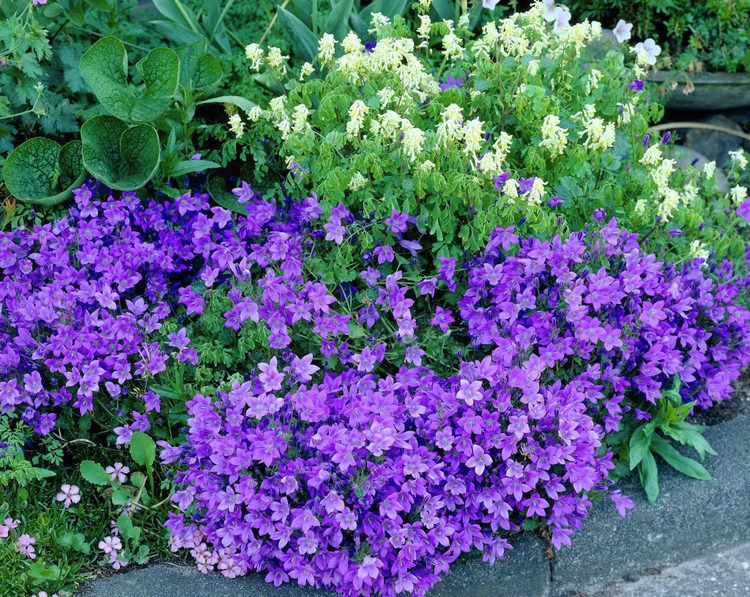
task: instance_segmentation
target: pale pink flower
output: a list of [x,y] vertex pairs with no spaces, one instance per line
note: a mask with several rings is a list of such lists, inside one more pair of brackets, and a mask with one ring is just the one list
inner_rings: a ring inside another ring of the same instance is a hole
[[120,483],[124,483],[127,479],[127,475],[130,471],[129,467],[117,461],[114,465],[105,467],[105,471],[109,474],[113,481],[116,481]]
[[99,549],[103,551],[106,554],[110,554],[114,553],[116,558],[117,552],[121,550],[123,546],[121,541],[119,537],[113,536],[108,536],[101,540],[98,544]]
[[63,484],[61,487],[60,491],[56,496],[56,500],[63,503],[65,508],[69,508],[71,505],[79,502],[81,498],[79,487],[75,485]]
[[35,559],[36,555],[34,545],[37,539],[25,533],[20,536],[16,542],[16,548],[19,553],[25,556],[30,559]]

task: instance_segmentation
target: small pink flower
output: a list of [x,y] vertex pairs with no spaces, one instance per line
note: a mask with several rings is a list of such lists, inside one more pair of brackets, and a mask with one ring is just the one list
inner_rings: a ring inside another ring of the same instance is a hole
[[34,545],[37,539],[25,533],[18,537],[16,544],[16,548],[19,553],[25,556],[30,559],[35,559],[36,555]]
[[124,483],[127,479],[127,475],[130,471],[129,467],[117,461],[114,465],[106,467],[105,471],[111,476],[112,480],[120,483]]
[[115,558],[118,552],[123,548],[120,538],[115,536],[108,536],[101,540],[98,544],[99,549],[103,551],[106,554],[115,554]]
[[60,491],[56,496],[56,500],[64,503],[64,508],[69,508],[73,504],[78,503],[81,499],[79,487],[75,485],[63,484],[61,487]]
[[47,1],[48,0],[32,0],[32,4],[36,6],[37,5],[46,5]]
[[0,538],[7,538],[12,530],[16,529],[19,523],[20,522],[9,517],[4,520],[3,524],[0,524]]

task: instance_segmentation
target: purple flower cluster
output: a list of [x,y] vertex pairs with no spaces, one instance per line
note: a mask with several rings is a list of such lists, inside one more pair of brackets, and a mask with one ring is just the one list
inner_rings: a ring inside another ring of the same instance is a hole
[[507,351],[515,350],[511,342],[522,349],[522,355],[532,355],[533,366],[515,374],[514,385],[526,393],[542,380],[551,381],[586,367],[599,386],[591,401],[600,409],[606,431],[615,431],[625,411],[655,403],[678,376],[682,382],[682,399],[704,409],[729,396],[732,384],[750,361],[750,312],[736,302],[739,294],[746,291],[748,279],[736,279],[730,262],[712,266],[715,276],[706,275],[703,262],[694,259],[679,270],[673,265],[661,263],[640,247],[636,236],[620,230],[614,218],[588,241],[584,233],[573,234],[565,241],[522,240],[518,256],[508,257],[504,250],[516,237],[507,229],[493,232],[485,257],[470,265],[468,290],[458,304],[474,343]]
[[[614,220],[593,234],[576,233],[565,240],[519,239],[514,228],[495,230],[484,254],[460,264],[448,257],[423,266],[403,241],[414,221],[394,212],[383,227],[383,241],[364,259],[370,263],[345,293],[308,277],[309,238],[323,237],[340,246],[352,214],[334,213],[328,222],[313,231],[258,229],[242,279],[256,282],[229,291],[234,307],[226,313],[227,327],[237,330],[249,321],[267,324],[271,353],[214,396],[197,395],[190,402],[186,447],[164,447],[163,461],[182,463],[175,500],[181,511],[168,520],[173,550],[189,549],[203,572],[216,568],[229,577],[264,570],[268,582],[320,586],[348,595],[425,593],[460,555],[477,549],[492,563],[511,548],[508,538],[530,521],[548,526],[554,546],[566,545],[588,512],[590,490],[606,490],[613,457],[606,447],[606,433],[616,430],[623,417],[643,417],[678,375],[684,398],[705,406],[730,395],[731,383],[750,360],[750,313],[735,301],[747,281],[732,281],[731,265],[720,266],[713,281],[696,261],[679,270],[642,251],[635,236],[621,231]],[[427,339],[438,337],[463,347],[450,362],[438,362]],[[622,514],[633,503],[615,491],[611,497]],[[307,221],[315,220],[320,210],[307,203]]]
[[[75,191],[75,203],[68,216],[30,230],[0,232],[0,413],[15,411],[38,433],[48,434],[54,426],[58,413],[71,406],[82,415],[93,410],[95,399],[114,404],[120,411],[132,380],[164,372],[170,355],[180,361],[195,363],[197,357],[183,328],[161,342],[155,341],[164,319],[172,313],[175,302],[188,304],[188,311],[200,312],[200,297],[190,288],[193,280],[209,287],[220,273],[238,274],[246,254],[243,233],[258,226],[269,212],[258,205],[254,215],[235,225],[228,210],[209,206],[207,195],[188,193],[172,201],[142,201],[132,193],[97,201],[93,188],[85,186]],[[126,442],[133,429],[148,430],[148,421],[136,412],[136,427],[122,426],[117,434]],[[158,409],[158,397],[149,392],[138,401],[148,411]]]

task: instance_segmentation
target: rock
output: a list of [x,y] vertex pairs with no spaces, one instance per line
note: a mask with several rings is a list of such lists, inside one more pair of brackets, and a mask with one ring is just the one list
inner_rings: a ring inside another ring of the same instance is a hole
[[[680,168],[693,167],[700,171],[703,167],[709,160],[704,155],[694,150],[684,146],[676,146],[676,150],[677,164]],[[722,192],[727,192],[729,188],[728,180],[722,169],[717,167],[715,173],[715,177],[717,188]]]
[[490,566],[477,557],[460,562],[453,566],[446,578],[428,593],[429,597],[512,597],[542,597],[548,594],[550,587],[550,565],[546,555],[546,547],[540,538],[534,535],[528,535],[514,543],[512,551],[503,559]]
[[750,544],[743,545],[709,556],[685,562],[676,566],[663,569],[654,574],[641,577],[634,582],[609,584],[601,589],[590,591],[587,597],[639,597],[645,595],[652,597],[672,597],[678,595],[682,597],[733,596],[750,595]]
[[[695,150],[705,156],[709,161],[713,160],[722,166],[729,158],[728,153],[742,147],[743,141],[740,137],[717,131],[701,129],[689,129],[685,135],[684,146]],[[741,126],[733,120],[721,114],[717,114],[700,121],[740,132],[742,132]]]
[[707,457],[704,464],[714,478],[710,481],[698,481],[679,474],[659,460],[660,496],[654,505],[649,505],[635,479],[620,484],[621,490],[634,499],[637,507],[624,518],[618,516],[609,500],[597,503],[580,531],[573,537],[572,546],[558,551],[554,563],[555,596],[572,589],[582,590],[587,587],[622,578],[629,574],[642,574],[650,568],[668,566],[730,548],[750,541],[750,444],[747,440],[750,429],[750,417],[741,416],[707,429],[705,437],[718,453],[717,457]]

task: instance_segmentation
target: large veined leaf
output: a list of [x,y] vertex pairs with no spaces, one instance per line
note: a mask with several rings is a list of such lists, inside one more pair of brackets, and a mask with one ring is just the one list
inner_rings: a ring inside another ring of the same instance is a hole
[[93,176],[113,189],[126,191],[140,188],[150,180],[157,170],[161,154],[158,133],[150,124],[139,124],[130,126],[122,120],[109,116],[97,116],[84,123],[81,129],[83,161],[85,167]]
[[57,204],[68,198],[74,188],[83,182],[85,174],[82,162],[80,141],[72,141],[61,147],[59,143],[49,139],[40,137],[30,139],[15,148],[7,158],[4,168],[4,178],[6,186],[12,195],[22,202],[48,207]]
[[184,86],[199,92],[205,92],[217,86],[221,80],[223,73],[221,64],[217,58],[207,53],[205,49],[205,41],[183,48],[180,53],[180,83]]
[[143,81],[143,88],[136,90],[128,83],[128,59],[124,44],[114,36],[108,36],[99,40],[81,57],[80,66],[81,75],[104,108],[112,115],[123,120],[138,122],[147,122],[159,117],[171,104],[176,93],[179,80],[179,58],[173,50],[166,48],[158,48],[151,50],[143,60],[137,64]]
[[282,25],[289,35],[295,50],[305,60],[312,61],[317,53],[317,47],[318,43],[316,38],[312,31],[297,17],[286,9],[279,7],[278,12],[279,20]]

